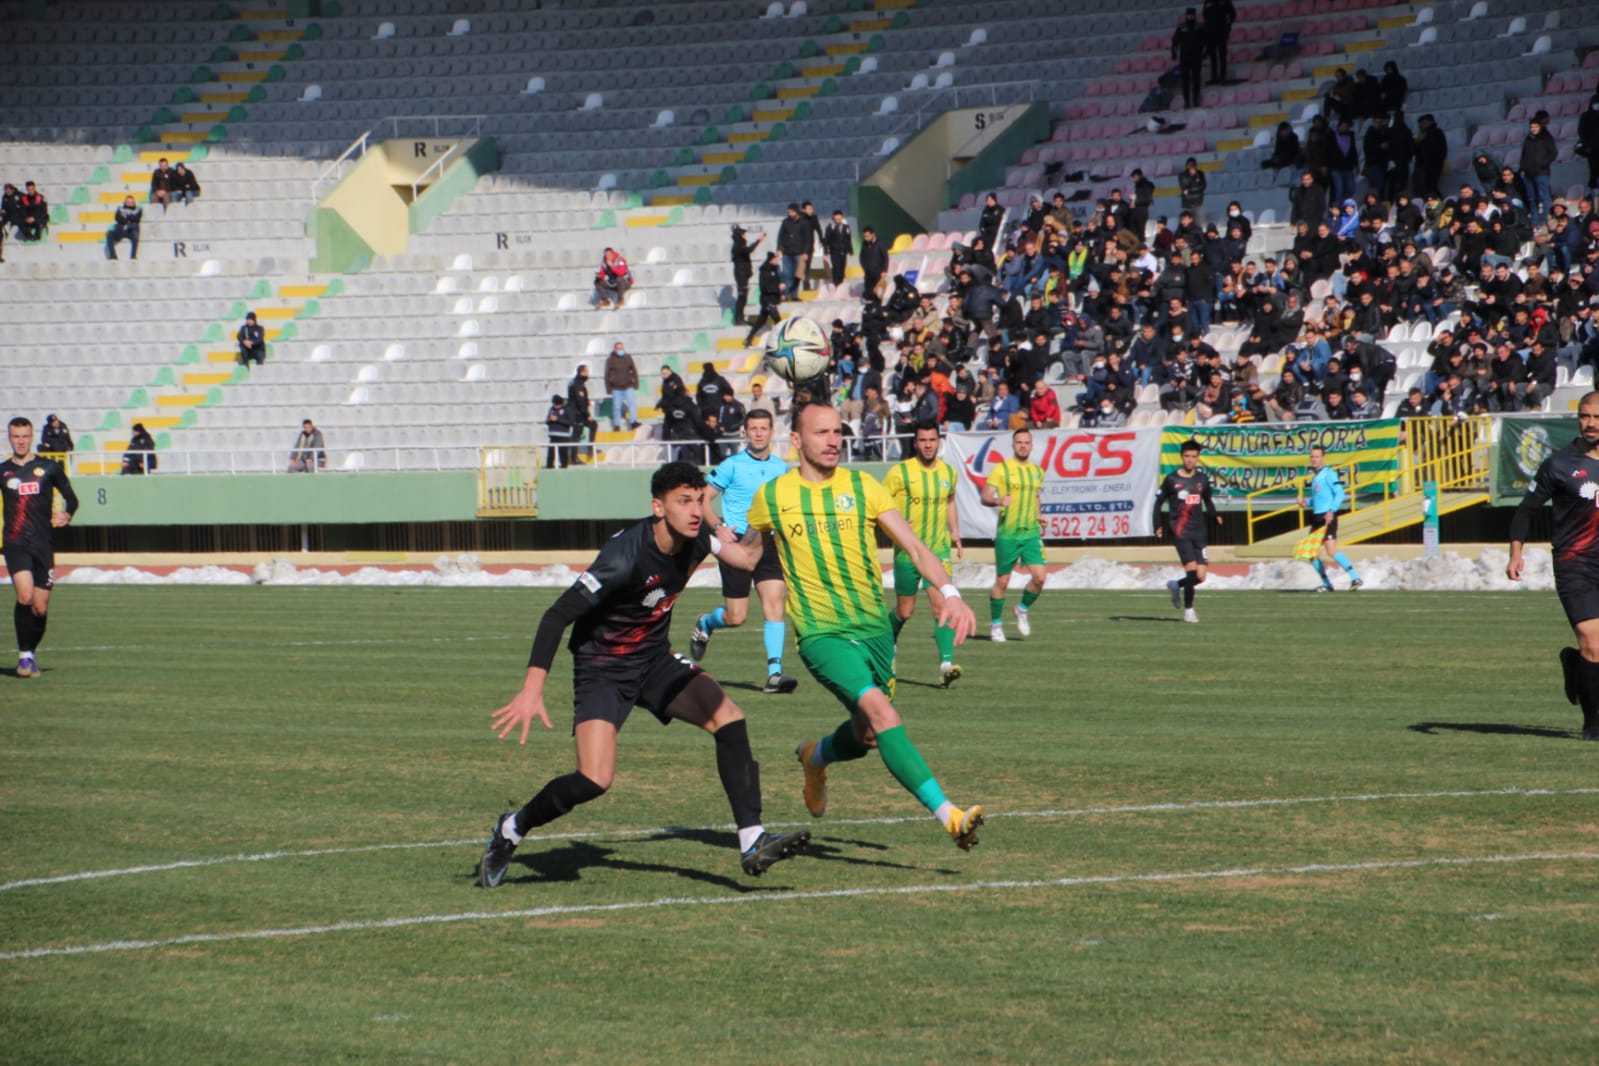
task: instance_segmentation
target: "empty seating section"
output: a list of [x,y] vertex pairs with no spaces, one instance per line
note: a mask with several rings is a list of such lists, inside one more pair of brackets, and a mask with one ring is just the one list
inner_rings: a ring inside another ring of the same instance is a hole
[[[147,421],[185,470],[276,470],[304,416],[327,430],[336,467],[475,466],[479,443],[540,444],[544,409],[584,358],[593,365],[596,400],[604,354],[620,339],[639,362],[646,397],[662,363],[691,374],[712,359],[738,381],[753,359],[730,324],[729,222],[775,233],[784,203],[811,198],[825,214],[879,163],[881,147],[943,109],[1038,100],[1051,106],[1052,135],[1015,158],[997,192],[1009,207],[1057,190],[1103,197],[1138,166],[1157,184],[1156,214],[1175,213],[1175,173],[1190,154],[1208,171],[1210,200],[1240,199],[1258,221],[1284,212],[1287,175],[1260,168],[1279,120],[1303,130],[1335,68],[1376,70],[1392,59],[1410,81],[1409,115],[1433,112],[1450,139],[1452,170],[1481,148],[1514,163],[1529,114],[1547,109],[1562,150],[1557,190],[1579,180],[1571,151],[1575,120],[1599,84],[1599,52],[1570,51],[1599,41],[1599,7],[1491,3],[1484,18],[1462,0],[1425,5],[1346,0],[1240,3],[1231,46],[1232,85],[1205,87],[1204,108],[1161,110],[1174,132],[1151,133],[1141,105],[1170,64],[1170,33],[1186,3],[1138,0],[1091,12],[1042,0],[994,0],[910,7],[821,0],[795,18],[762,18],[764,5],[720,0],[533,8],[513,0],[349,0],[310,26],[243,12],[221,19],[216,2],[111,5],[65,2],[34,10],[5,4],[8,62],[0,71],[4,180],[37,180],[56,206],[55,228],[75,238],[5,249],[16,284],[0,287],[0,354],[11,386],[64,417],[95,449],[117,451],[133,421]],[[305,230],[313,180],[358,137],[400,114],[476,121],[501,147],[501,167],[392,257],[338,279],[307,274],[315,249]],[[98,241],[124,189],[133,190],[157,153],[188,159],[205,190],[194,205],[146,208],[139,264],[104,262]],[[943,214],[938,231],[895,253],[893,266],[938,287],[953,241],[970,239],[978,195]],[[590,282],[603,246],[622,249],[639,283],[621,312],[590,311]],[[270,310],[269,360],[245,374],[230,359],[242,309]],[[859,318],[860,282],[853,278],[797,308],[822,321]],[[1282,247],[1282,228],[1259,225],[1253,251]],[[1299,35],[1296,52],[1267,55],[1286,32]],[[1220,329],[1217,347],[1235,349],[1241,338]]]

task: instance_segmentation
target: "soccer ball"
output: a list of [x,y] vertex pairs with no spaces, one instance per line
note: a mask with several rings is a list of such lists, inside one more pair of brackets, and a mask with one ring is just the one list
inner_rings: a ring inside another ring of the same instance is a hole
[[796,316],[782,320],[766,337],[764,362],[771,372],[793,385],[807,382],[821,375],[827,370],[831,355],[829,339],[819,324],[808,318]]

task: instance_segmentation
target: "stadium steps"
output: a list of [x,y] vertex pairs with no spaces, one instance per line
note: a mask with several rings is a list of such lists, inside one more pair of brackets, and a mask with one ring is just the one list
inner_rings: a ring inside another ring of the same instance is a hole
[[[82,186],[75,187],[67,203],[52,209],[51,235],[58,246],[102,242],[117,208],[129,194],[142,204],[149,202],[149,170],[128,170],[133,163],[152,165],[163,157],[173,164],[207,159],[208,146],[228,140],[230,125],[248,119],[247,104],[265,102],[267,93],[260,83],[279,82],[287,77],[283,63],[304,57],[301,42],[322,36],[318,22],[295,27],[285,11],[264,9],[243,12],[226,35],[227,43],[214,46],[207,63],[196,66],[187,84],[175,88],[169,104],[158,109],[149,122],[132,133],[133,144],[158,144],[159,148],[135,150],[125,144],[114,149],[110,159],[97,166]],[[189,44],[199,48],[199,34]]]
[[[1338,541],[1341,545],[1354,544],[1421,523],[1425,518],[1423,497],[1417,493],[1390,500],[1386,505],[1380,504],[1357,509],[1340,517]],[[1304,527],[1234,548],[1234,555],[1241,559],[1271,559],[1293,557],[1295,544],[1308,532]],[[1445,491],[1438,495],[1438,512],[1440,516],[1486,504],[1490,498],[1489,492]]]

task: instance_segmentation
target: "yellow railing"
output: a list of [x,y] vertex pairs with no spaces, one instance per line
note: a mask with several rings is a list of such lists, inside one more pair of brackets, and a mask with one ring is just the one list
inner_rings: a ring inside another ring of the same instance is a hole
[[[1406,420],[1399,449],[1399,470],[1396,476],[1381,472],[1360,477],[1354,463],[1334,467],[1350,491],[1350,518],[1380,513],[1381,524],[1387,527],[1394,505],[1420,499],[1426,482],[1436,482],[1438,492],[1488,491],[1494,422],[1490,416],[1473,416],[1465,418],[1431,417]],[[1290,481],[1246,495],[1248,544],[1256,544],[1258,526],[1288,514],[1294,515],[1296,529],[1305,527],[1306,514],[1298,502],[1256,514],[1257,498],[1292,491],[1301,496],[1311,477],[1308,472]],[[1381,498],[1359,501],[1359,496],[1376,488]]]
[[480,448],[477,512],[480,517],[535,517],[538,512],[537,482],[541,447],[517,446],[499,446]]

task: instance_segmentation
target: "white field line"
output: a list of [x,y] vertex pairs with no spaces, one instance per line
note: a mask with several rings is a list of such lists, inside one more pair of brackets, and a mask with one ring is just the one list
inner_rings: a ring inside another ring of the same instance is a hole
[[[1507,797],[1532,798],[1599,794],[1599,787],[1558,790],[1508,788],[1493,790],[1353,794],[1341,796],[1294,797],[1157,803],[1152,804],[988,813],[988,818],[1068,818],[1148,813],[1172,813],[1350,803],[1374,803],[1413,800]],[[318,849],[289,850],[186,860],[27,879],[0,883],[0,892],[25,888],[212,866],[365,853],[482,845],[486,838],[483,834],[470,838],[440,841],[380,844]],[[681,833],[698,833],[731,829],[730,825],[686,829],[682,827],[601,830],[527,836],[529,844],[550,841],[629,838]],[[894,825],[925,821],[927,815],[857,819],[828,819],[826,826]],[[772,828],[795,828],[817,824],[805,823],[769,823]]]
[[1328,864],[1320,863],[1290,866],[1069,877],[1055,879],[982,881],[963,884],[935,884],[699,897],[670,897],[603,904],[563,905],[501,911],[475,911],[344,922],[288,928],[193,934],[163,939],[110,941],[94,944],[37,948],[0,953],[0,961],[134,951],[201,944],[314,937],[342,933],[431,925],[676,908],[981,891],[1001,891],[1189,881],[1220,881],[1257,877],[1290,877],[1540,862],[1556,863],[1599,860],[1599,851],[1455,857]]
[[[501,635],[430,637],[423,636],[400,638],[330,640],[252,641],[252,648],[259,650],[271,650],[277,648],[365,647],[429,644],[450,644],[480,642],[496,642],[509,640],[530,641],[533,635],[505,634]],[[157,643],[141,644],[133,643],[90,645],[57,644],[52,642],[51,652],[105,652],[170,650],[171,645]],[[230,644],[213,644],[185,642],[185,650],[204,650],[213,648],[236,647],[236,643]]]

